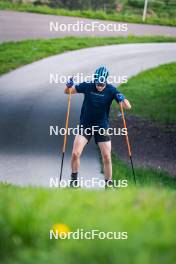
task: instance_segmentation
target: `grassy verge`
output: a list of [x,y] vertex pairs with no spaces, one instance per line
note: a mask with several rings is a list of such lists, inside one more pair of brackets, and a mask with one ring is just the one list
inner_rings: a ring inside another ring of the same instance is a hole
[[[95,19],[110,20],[115,21],[119,21],[135,23],[143,23],[142,20],[142,16],[143,8],[134,8],[126,6],[123,11],[119,13],[115,12],[113,12],[107,13],[101,10],[100,11],[86,10],[76,10],[58,9],[54,9],[47,6],[36,6],[29,4],[21,4],[6,2],[1,1],[0,4],[0,9],[6,9],[20,11],[39,13],[46,14],[56,15],[71,16],[88,18]],[[163,25],[176,26],[175,11],[174,7],[171,7],[169,11],[165,9],[161,10],[159,15],[155,14],[148,17],[145,23],[150,24],[158,24]]]
[[[112,192],[111,191],[103,192],[102,191],[86,192],[79,190],[53,190],[25,188],[20,188],[1,185],[0,190],[1,194],[0,211],[0,224],[1,232],[0,249],[1,261],[5,264],[32,264],[30,263],[43,264],[48,263],[52,264],[59,263],[93,263],[121,263],[125,264],[132,263],[139,264],[174,263],[176,256],[175,248],[176,246],[176,238],[174,233],[176,214],[176,194],[171,190],[145,188],[137,189],[133,187]],[[122,240],[49,240],[49,231],[55,223],[63,223],[69,226],[72,232],[82,228],[86,231],[94,229],[106,232],[111,231],[115,231],[128,232],[128,240]],[[15,207],[13,202],[15,196]]]
[[159,36],[141,37],[130,36],[126,37],[110,37],[106,38],[88,37],[77,38],[75,37],[68,37],[59,39],[41,40],[30,40],[18,42],[12,42],[0,44],[0,75],[21,66],[46,57],[57,54],[67,51],[73,50],[90,47],[106,45],[118,44],[133,43],[161,42],[176,42],[176,37],[167,37]]
[[[176,78],[175,74],[176,70],[176,63],[170,63],[142,72],[136,76],[132,77],[127,84],[121,84],[120,90],[125,94],[127,98],[130,98],[130,102],[132,103],[133,107],[130,112],[130,115],[140,116],[151,120],[164,125],[163,128],[164,129],[166,125],[175,124],[176,122],[176,101],[175,92]],[[171,188],[176,189],[176,179],[170,177],[166,173],[153,170],[136,168],[137,181],[139,185],[152,186],[156,186],[157,188],[160,186],[170,187]],[[113,159],[113,177],[117,179],[126,177],[133,185],[133,178],[131,168],[126,166],[123,162],[119,161],[115,156]]]
[[[133,107],[130,112],[130,115],[140,116],[148,119],[160,124],[164,125],[163,129],[168,125],[176,123],[176,99],[175,95],[176,75],[175,76],[176,68],[176,63],[171,63],[169,64],[165,64],[155,68],[142,72],[128,80],[128,84],[122,84],[119,90],[124,93],[127,98],[130,98],[130,102],[132,103]],[[142,185],[151,186],[165,186],[176,189],[176,179],[171,178],[167,173],[155,171],[156,170],[138,169],[136,167],[137,180],[138,184]],[[114,157],[113,160],[113,170],[114,178],[118,179],[122,176],[127,178],[130,183],[133,179],[130,167],[125,166],[121,161]]]
[[[154,187],[159,188],[161,187],[176,190],[176,178],[171,177],[170,175],[165,172],[159,171],[158,171],[154,169],[135,168],[136,179],[138,188],[139,187]],[[134,184],[133,174],[132,173],[130,164],[128,165],[124,162],[120,160],[119,160],[114,154],[112,158],[113,170],[113,179],[120,180],[127,179],[128,183],[129,186],[133,186]]]
[[142,72],[136,76],[132,77],[127,84],[121,86],[121,89],[130,100],[134,106],[130,113],[130,114],[134,115],[138,115],[156,121],[160,123],[167,124],[176,123],[176,91],[175,93],[176,77],[175,73],[176,71],[176,63],[170,63]]

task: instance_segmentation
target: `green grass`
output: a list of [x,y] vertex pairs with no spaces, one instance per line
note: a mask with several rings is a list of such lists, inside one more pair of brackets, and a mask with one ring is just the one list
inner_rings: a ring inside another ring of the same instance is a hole
[[[159,188],[161,187],[176,190],[176,178],[170,176],[167,172],[160,171],[153,169],[149,169],[143,168],[137,167],[139,168],[135,168],[136,180],[138,188],[139,187],[152,187]],[[134,181],[130,163],[128,165],[124,162],[118,159],[114,153],[112,157],[113,171],[113,179],[120,180],[127,179],[129,187],[134,185]]]
[[141,37],[129,36],[127,37],[110,37],[106,38],[106,37],[102,38],[94,37],[68,37],[56,39],[44,40],[30,40],[18,42],[12,42],[0,44],[0,74],[6,73],[11,70],[15,69],[21,66],[46,57],[68,51],[84,48],[92,47],[97,46],[118,44],[133,43],[161,42],[176,42],[176,37],[167,37],[159,36]]
[[[30,264],[81,263],[89,264],[90,263],[99,264],[112,263],[135,264],[151,264],[164,263],[174,264],[176,257],[176,237],[174,232],[176,215],[176,193],[172,190],[160,188],[144,188],[138,189],[134,187],[116,191],[100,191],[62,190],[51,190],[35,188],[23,188],[1,185],[0,190],[1,195],[0,208],[0,228],[1,232],[0,247],[1,260],[3,264]],[[101,231],[124,231],[128,232],[128,240],[49,240],[49,231],[55,223],[63,223],[68,225],[72,232],[82,228],[86,231],[97,229]]]
[[[88,191],[64,189],[49,190],[40,188],[23,188],[7,185],[0,185],[0,255],[2,264],[25,264],[86,263],[97,263],[148,264],[164,263],[174,264],[176,257],[176,238],[174,234],[176,214],[176,181],[165,173],[152,170],[136,169],[137,181],[137,187],[134,186],[130,167],[113,157],[113,179],[128,179],[129,187],[111,191]],[[154,42],[175,41],[175,38],[152,37],[130,38],[69,38],[50,40],[24,41],[23,42],[0,44],[0,54],[1,74],[33,61],[69,50],[102,45],[142,42]],[[98,229],[102,231],[128,231],[128,240],[49,240],[49,231],[55,223],[63,223],[68,225],[73,232],[79,227],[87,231],[94,229]],[[145,89],[137,87],[141,82],[148,90],[150,78],[152,82],[156,74],[147,74],[145,78],[133,83],[133,78],[122,90],[137,106],[138,112],[140,108],[140,100],[136,101],[135,93],[145,94]],[[158,72],[157,76],[161,78],[161,85],[166,85],[167,91],[173,87],[175,64],[163,66],[164,70]],[[157,90],[159,97],[168,96]],[[156,79],[152,87],[159,87]],[[167,77],[163,80],[165,72]],[[166,78],[170,79],[166,84]],[[150,99],[152,98],[150,91]]]
[[144,117],[156,122],[164,124],[169,124],[176,123],[176,93],[175,89],[176,85],[176,63],[170,63],[142,72],[136,76],[132,77],[127,84],[121,85],[121,91],[125,94],[128,99],[129,97],[133,106],[132,111],[131,109],[130,114]]
[[[54,9],[47,6],[36,6],[29,4],[20,4],[1,1],[0,2],[0,9],[12,10],[28,12],[40,13],[45,14],[58,15],[69,16],[82,17],[94,19],[110,20],[115,21],[119,21],[135,23],[143,23],[142,20],[142,16],[143,8],[138,8],[130,6],[126,4],[123,9],[120,13],[112,12],[112,11],[107,13],[101,10],[97,11],[91,10],[76,10],[58,9]],[[165,6],[164,8],[159,8],[157,13],[157,8],[154,8],[153,16],[150,8],[149,7],[150,15],[147,17],[146,22],[148,24],[158,24],[163,25],[176,26],[176,18],[175,20],[176,11],[175,6],[171,6],[168,10]]]
[[[166,125],[175,124],[176,122],[176,94],[175,90],[176,82],[176,63],[172,63],[168,64],[165,64],[155,68],[142,72],[128,80],[128,84],[122,84],[119,89],[120,91],[124,93],[127,98],[129,98],[132,105],[132,109],[130,111],[130,115],[139,116],[154,121],[157,125],[162,123],[164,130]],[[151,169],[135,168],[137,179],[138,185],[143,186],[154,186],[157,188],[160,186],[176,189],[176,179],[169,176],[168,173]],[[127,177],[129,183],[133,184],[133,178],[130,166],[126,166],[126,164],[119,160],[114,156],[112,162],[113,160],[113,176],[115,179]],[[114,102],[114,107],[116,107]]]

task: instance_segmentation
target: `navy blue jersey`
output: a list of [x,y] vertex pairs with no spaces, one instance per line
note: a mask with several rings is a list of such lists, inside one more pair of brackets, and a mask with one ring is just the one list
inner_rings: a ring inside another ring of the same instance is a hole
[[113,100],[114,99],[118,102],[117,96],[120,92],[113,86],[109,84],[107,84],[104,90],[100,92],[96,89],[96,87],[94,83],[89,83],[83,82],[78,85],[74,85],[78,93],[83,93],[84,95],[84,100],[82,106],[80,118],[80,124],[86,127],[98,126],[102,128],[108,128],[109,126],[109,122],[108,122],[110,107]]

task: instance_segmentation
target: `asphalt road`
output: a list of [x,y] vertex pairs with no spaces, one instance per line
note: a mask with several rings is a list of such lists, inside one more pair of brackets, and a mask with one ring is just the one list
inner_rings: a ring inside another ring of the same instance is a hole
[[0,42],[13,41],[28,39],[38,39],[55,38],[67,36],[125,36],[130,34],[138,36],[147,35],[161,35],[176,36],[176,27],[161,26],[155,25],[147,25],[127,23],[127,31],[119,31],[121,28],[123,23],[121,22],[117,23],[109,21],[97,20],[98,24],[102,24],[105,26],[112,23],[115,27],[115,31],[107,31],[109,30],[100,31],[103,30],[102,25],[100,30],[95,27],[95,31],[81,31],[81,27],[79,32],[73,30],[71,27],[70,30],[60,31],[65,29],[63,28],[59,31],[50,31],[50,22],[61,24],[65,24],[68,29],[68,24],[74,24],[81,21],[84,25],[90,23],[94,23],[96,20],[73,17],[58,16],[28,13],[9,11],[4,11],[0,10]]
[[[58,177],[59,175],[61,152],[63,136],[49,136],[49,125],[56,125],[60,127],[65,126],[65,117],[67,105],[67,95],[63,94],[64,84],[49,84],[49,77],[50,73],[58,73],[61,75],[69,75],[73,73],[81,72],[85,74],[91,74],[98,65],[106,65],[109,69],[112,75],[121,76],[126,75],[129,77],[136,74],[141,71],[158,65],[164,63],[176,60],[176,44],[163,43],[161,44],[147,44],[117,45],[92,48],[69,52],[59,55],[47,58],[23,67],[4,75],[0,77],[0,104],[1,108],[0,115],[0,158],[1,162],[0,171],[0,180],[21,185],[36,185],[49,186],[50,177]],[[87,147],[83,154],[80,173],[80,176],[89,179],[93,177],[103,178],[100,172],[100,165],[96,147],[93,141]],[[73,95],[71,101],[71,106],[70,127],[78,125],[80,107],[83,98],[82,95]],[[70,158],[73,138],[71,135],[68,139],[68,143],[63,172],[64,179],[68,178],[70,174]],[[122,92],[125,94],[125,88]]]

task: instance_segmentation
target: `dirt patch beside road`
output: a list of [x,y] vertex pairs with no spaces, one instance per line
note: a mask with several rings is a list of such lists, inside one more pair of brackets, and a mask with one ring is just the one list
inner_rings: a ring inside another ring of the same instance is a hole
[[[132,153],[135,166],[145,167],[152,168],[159,170],[165,171],[172,175],[172,176],[176,176],[176,124],[165,126],[167,125],[159,125],[147,120],[138,117],[132,116],[126,116],[126,121],[128,129],[129,136],[132,149]],[[116,153],[119,158],[123,160],[128,161],[128,157],[127,148],[124,136],[112,136],[112,149],[114,153]],[[119,115],[117,120],[115,121],[111,119],[111,127],[123,127],[122,119]]]

